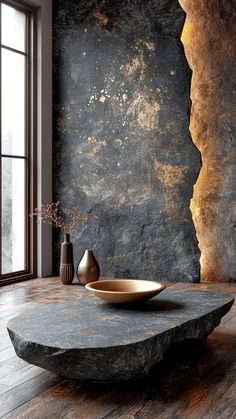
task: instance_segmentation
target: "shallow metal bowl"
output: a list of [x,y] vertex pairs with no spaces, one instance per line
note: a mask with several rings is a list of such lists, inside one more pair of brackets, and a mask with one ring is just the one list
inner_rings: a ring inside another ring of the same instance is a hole
[[104,280],[90,283],[85,285],[86,289],[96,296],[110,303],[118,304],[122,304],[144,300],[150,299],[165,289],[165,285],[157,282],[152,281],[138,280],[113,279],[109,280]]

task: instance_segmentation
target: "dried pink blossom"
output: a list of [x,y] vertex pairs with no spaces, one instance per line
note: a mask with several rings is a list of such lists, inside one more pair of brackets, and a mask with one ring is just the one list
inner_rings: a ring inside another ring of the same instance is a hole
[[87,221],[90,217],[90,214],[86,213],[81,213],[78,205],[72,207],[66,211],[66,216],[67,222],[65,222],[60,209],[60,201],[50,204],[42,205],[41,208],[35,208],[34,212],[29,215],[31,217],[36,217],[38,222],[45,222],[50,224],[62,230],[64,234],[70,234],[79,223]]

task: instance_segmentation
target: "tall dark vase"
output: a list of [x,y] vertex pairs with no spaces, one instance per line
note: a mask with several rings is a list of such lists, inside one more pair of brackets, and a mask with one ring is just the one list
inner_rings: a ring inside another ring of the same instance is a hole
[[61,245],[61,249],[60,270],[60,278],[63,284],[68,285],[72,283],[74,276],[73,252],[73,246],[71,242],[70,241],[70,234],[64,234],[64,241]]
[[92,251],[93,250],[85,250],[78,264],[76,272],[78,280],[79,280],[80,284],[84,285],[91,282],[97,281],[99,278],[100,272],[100,268],[98,263]]

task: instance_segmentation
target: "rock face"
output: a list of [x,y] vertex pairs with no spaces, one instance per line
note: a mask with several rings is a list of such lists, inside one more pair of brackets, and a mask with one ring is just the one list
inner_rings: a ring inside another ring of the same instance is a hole
[[78,299],[64,302],[45,305],[39,305],[12,319],[8,324],[8,331],[17,355],[26,361],[49,370],[64,377],[88,381],[100,382],[125,380],[138,376],[146,375],[154,364],[162,359],[163,353],[171,345],[189,339],[201,339],[210,334],[233,304],[233,297],[226,294],[194,290],[186,291],[180,291],[173,287],[165,290],[160,295],[145,303],[126,307],[116,307],[103,302],[95,297],[88,295],[84,288],[78,294]]
[[[179,36],[185,15],[177,0],[152,0],[145,2],[139,0],[67,1],[57,0],[54,9],[54,199],[68,206],[80,203],[82,208],[92,213],[91,222],[79,227],[75,234],[75,261],[79,259],[85,247],[93,249],[101,267],[101,275],[105,276],[192,282],[199,282],[199,251],[189,207],[194,185],[200,168],[200,156],[189,135],[189,97],[191,74]],[[59,237],[55,236],[55,267],[58,267]]]
[[193,207],[194,221],[201,251],[201,277],[203,281],[236,281],[236,187],[236,120],[235,116],[236,64],[236,0],[212,0],[202,1],[180,0],[181,5],[187,13],[182,39],[184,44],[186,56],[193,71],[191,88],[192,112],[190,128],[193,140],[201,152],[203,164],[194,191]]

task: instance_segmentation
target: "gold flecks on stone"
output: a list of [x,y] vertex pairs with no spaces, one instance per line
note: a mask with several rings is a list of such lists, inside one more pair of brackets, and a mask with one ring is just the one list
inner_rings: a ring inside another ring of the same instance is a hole
[[126,71],[128,75],[131,75],[137,70],[141,67],[141,63],[139,59],[139,58],[135,57],[137,58],[135,58],[129,63],[125,66]]
[[137,121],[140,127],[147,130],[151,130],[155,128],[157,121],[158,116],[158,112],[160,109],[160,105],[157,101],[151,100],[148,97],[145,93],[138,93],[138,94],[134,100],[129,106],[127,112],[128,115],[131,115],[137,118]]
[[186,176],[187,168],[186,166],[174,166],[169,164],[165,164],[155,160],[154,165],[154,170],[156,178],[163,184],[165,188],[173,188],[184,181]]
[[109,20],[107,16],[103,13],[101,11],[97,6],[96,8],[92,10],[94,11],[92,13],[93,17],[97,20],[100,25],[105,26],[107,25]]
[[106,98],[106,96],[102,95],[99,99],[100,102],[103,103],[105,102]]

